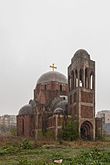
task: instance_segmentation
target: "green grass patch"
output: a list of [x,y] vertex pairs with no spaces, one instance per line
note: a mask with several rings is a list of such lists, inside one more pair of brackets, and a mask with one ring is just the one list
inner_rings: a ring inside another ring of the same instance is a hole
[[[46,144],[42,146],[35,148],[29,141],[25,140],[24,140],[18,145],[6,145],[1,147],[0,150],[0,165],[55,165],[54,160],[63,160],[62,163],[62,165],[110,165],[110,145],[103,147],[97,143],[95,143],[96,147],[89,148],[91,146],[94,146],[94,143],[90,142],[92,143],[86,143],[81,142],[76,145],[76,141],[72,146],[56,145],[52,145]],[[87,145],[87,144],[90,146],[88,148]],[[80,146],[79,148],[79,144],[81,144]]]

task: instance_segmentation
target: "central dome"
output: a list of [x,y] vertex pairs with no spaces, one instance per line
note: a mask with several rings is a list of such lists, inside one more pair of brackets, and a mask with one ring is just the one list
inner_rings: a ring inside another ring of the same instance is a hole
[[50,71],[46,73],[45,72],[42,76],[41,74],[41,77],[38,79],[37,84],[44,84],[52,81],[61,83],[66,84],[68,83],[67,80],[66,76],[61,73],[54,71]]

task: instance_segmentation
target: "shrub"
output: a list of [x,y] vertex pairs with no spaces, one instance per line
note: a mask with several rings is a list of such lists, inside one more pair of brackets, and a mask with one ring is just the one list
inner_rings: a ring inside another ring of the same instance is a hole
[[78,137],[78,128],[77,123],[72,121],[71,119],[63,129],[62,132],[62,137],[65,141],[66,140],[72,141],[77,139]]
[[25,139],[24,139],[22,143],[20,144],[20,148],[23,149],[32,149],[32,144],[29,140]]

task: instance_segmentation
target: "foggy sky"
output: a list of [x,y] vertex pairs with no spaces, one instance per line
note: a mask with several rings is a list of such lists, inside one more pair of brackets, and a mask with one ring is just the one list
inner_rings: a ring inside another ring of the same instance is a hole
[[110,12],[110,1],[108,0],[39,0],[0,0],[0,115],[7,114],[17,114],[20,108],[24,105],[28,103],[31,98],[33,98],[33,91],[36,85],[38,78],[45,72],[50,71],[49,64],[55,63],[58,67],[57,71],[58,71],[67,75],[67,69],[75,52],[81,48],[86,49],[91,56],[91,59],[96,61],[96,111],[104,109],[110,109],[110,75],[109,77],[110,69],[110,18],[109,20]]

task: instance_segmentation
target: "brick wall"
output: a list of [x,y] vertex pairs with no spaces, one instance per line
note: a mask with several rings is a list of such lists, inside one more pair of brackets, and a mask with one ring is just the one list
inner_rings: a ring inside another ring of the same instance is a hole
[[81,105],[81,117],[84,118],[93,118],[93,107]]
[[89,103],[93,103],[93,93],[81,91],[81,101],[84,102]]
[[21,115],[17,116],[17,135],[19,136],[23,136],[27,137],[34,136],[34,118],[30,115],[31,116],[27,115],[24,115],[20,116]]

